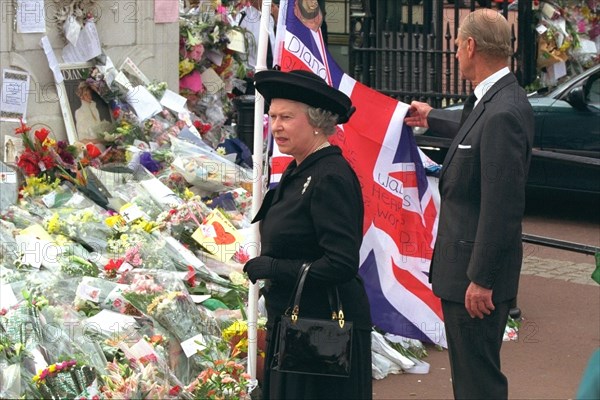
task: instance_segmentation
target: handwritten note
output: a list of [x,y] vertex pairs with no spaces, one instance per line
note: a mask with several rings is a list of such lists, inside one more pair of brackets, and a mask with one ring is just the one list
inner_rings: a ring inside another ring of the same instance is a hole
[[18,121],[26,118],[30,78],[29,74],[23,71],[3,69],[3,78],[0,105],[0,120],[7,121]]
[[45,9],[44,0],[17,0],[16,20],[17,30],[18,33],[35,33],[46,32],[45,23],[46,19],[45,14]]

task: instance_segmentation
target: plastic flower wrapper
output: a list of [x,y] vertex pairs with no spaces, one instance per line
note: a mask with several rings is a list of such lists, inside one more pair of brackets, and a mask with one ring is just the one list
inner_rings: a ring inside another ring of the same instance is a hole
[[[188,190],[190,186],[185,179],[182,174],[178,173],[169,167],[160,171],[156,174],[156,178],[160,181],[177,195],[181,198],[185,198],[185,195]],[[171,164],[172,160],[168,163]]]
[[122,294],[124,298],[143,314],[147,314],[147,308],[155,299],[166,292],[165,283],[156,278],[154,274],[150,274],[148,270],[138,269],[126,273],[121,276],[121,283],[129,285],[125,288],[124,287]]
[[18,229],[23,229],[35,224],[39,224],[42,223],[42,219],[19,206],[9,206],[6,211],[2,215],[2,219],[11,223]]
[[9,265],[5,266],[0,263],[0,281],[4,285],[8,285],[15,282],[23,281],[29,273],[28,271],[15,269]]
[[44,322],[43,333],[43,340],[42,345],[46,352],[48,363],[50,364],[73,359],[80,365],[87,365],[97,370],[102,370],[106,364],[106,358],[101,347],[99,342],[94,337],[95,327],[87,324],[85,316],[79,313],[69,304],[65,303],[52,306],[48,306],[41,311],[41,316]]
[[88,317],[94,315],[103,309],[114,311],[124,314],[128,314],[128,303],[121,294],[127,285],[117,283],[101,278],[87,276],[73,282],[76,282],[75,296],[73,300],[73,305],[76,310],[83,313]]
[[174,169],[181,173],[188,182],[206,193],[218,192],[239,187],[244,185],[250,185],[252,180],[252,170],[242,168],[234,163],[220,156],[209,146],[201,147],[173,138],[172,141],[172,148],[175,158],[173,164]]
[[108,363],[106,369],[107,373],[102,376],[102,380],[103,384],[99,388],[102,398],[109,399],[187,399],[191,398],[189,395],[181,390],[183,385],[169,370],[164,364],[153,362],[144,362],[137,359],[131,359],[119,362],[115,361]]
[[171,236],[183,244],[189,249],[194,252],[202,250],[201,246],[192,238],[192,234],[199,228],[203,220],[209,215],[212,210],[205,204],[199,196],[192,196],[183,203],[169,210],[163,212],[157,217],[156,221],[159,226],[161,232]]
[[[2,344],[6,346],[5,350],[14,354],[3,354],[9,356],[12,361],[18,361],[16,357],[23,357],[20,363],[22,367],[19,371],[22,377],[29,377],[33,375],[35,371],[46,366],[49,359],[48,354],[42,345],[43,335],[43,325],[40,315],[39,307],[41,302],[33,305],[31,301],[22,301],[22,302],[10,308],[5,314],[0,316],[0,331],[2,335]],[[13,377],[13,384],[16,384],[16,380],[21,380],[21,390],[25,390],[28,382],[22,380],[17,377]]]
[[[82,245],[91,250],[100,252],[104,250],[112,233],[112,229],[104,223],[104,217],[108,214],[104,213],[99,213],[95,207],[91,207],[82,209],[73,209],[69,207],[60,207],[52,210],[49,216],[44,219],[44,226],[49,233],[55,235],[62,235]],[[71,253],[80,255],[76,251],[72,251]]]
[[0,325],[10,341],[14,343],[22,343],[26,349],[32,350],[41,344],[42,338],[42,322],[40,319],[40,309],[48,304],[46,298],[32,298],[29,293],[25,294],[26,300],[19,303],[8,309],[4,315],[0,315]]
[[[140,268],[173,271],[177,269],[175,264],[166,251],[166,244],[162,237],[150,233],[145,231],[143,226],[127,226],[127,230],[121,232],[108,242],[106,256],[113,261],[113,265],[121,263],[116,269],[118,273],[135,268]],[[105,273],[109,269],[104,267]]]
[[216,359],[207,359],[208,366],[184,389],[192,394],[194,399],[228,399],[245,400],[250,399],[250,376],[246,371],[245,366],[232,359],[227,357]]
[[[143,131],[139,124],[139,122],[133,110],[123,108],[120,112],[120,116],[119,120],[113,129],[109,131],[105,131],[101,136],[102,141],[108,145],[116,145],[120,146],[127,145],[132,145],[137,140],[142,140],[146,139]],[[115,113],[115,109],[113,109],[113,116]]]
[[99,275],[100,271],[99,267],[92,261],[77,255],[62,255],[60,259],[60,271],[68,276],[74,277],[78,277],[89,276],[95,277]]
[[119,211],[124,217],[127,217],[123,214],[124,208],[135,206],[136,216],[139,216],[147,220],[155,220],[158,215],[163,211],[163,208],[153,200],[150,194],[139,181],[130,181],[125,184],[116,186],[112,192],[113,198],[111,204],[115,210]]
[[16,230],[15,225],[7,221],[0,220],[0,266],[11,268],[14,265],[14,261],[18,258],[19,254],[18,250],[18,246],[14,238],[13,233]]
[[6,334],[0,332],[0,398],[4,399],[23,398],[34,398],[37,392],[32,381],[33,376],[36,374],[35,365],[32,355],[24,347],[22,343],[13,343],[9,341]]
[[[185,247],[177,240],[163,233],[162,238],[166,244],[165,249],[165,253],[172,259],[178,270],[183,272],[178,275],[188,291],[192,294],[210,294],[214,296],[224,297],[230,295],[230,292],[234,292],[235,307],[239,306],[238,298],[243,298],[247,296],[247,280],[244,276],[242,270],[244,265],[232,263],[224,263],[215,259],[207,258],[203,261],[196,257],[195,254]],[[235,281],[231,279],[236,273],[241,279]]]

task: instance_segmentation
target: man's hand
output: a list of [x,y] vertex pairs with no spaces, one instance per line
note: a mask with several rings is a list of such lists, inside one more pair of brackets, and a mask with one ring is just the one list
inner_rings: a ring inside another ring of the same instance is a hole
[[472,282],[471,282],[465,294],[465,307],[467,311],[472,318],[478,318],[483,319],[484,315],[490,315],[495,308],[492,299],[492,289],[487,289]]
[[404,119],[405,124],[412,127],[423,127],[428,128],[427,117],[432,108],[429,104],[422,102],[412,101],[406,117]]

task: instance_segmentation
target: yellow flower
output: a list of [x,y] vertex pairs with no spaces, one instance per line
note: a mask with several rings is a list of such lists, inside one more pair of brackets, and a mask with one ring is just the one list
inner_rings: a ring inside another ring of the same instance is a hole
[[565,52],[571,47],[571,41],[567,40],[566,39],[560,47],[558,51]]
[[141,218],[134,223],[134,227],[140,228],[140,229],[145,231],[146,232],[150,233],[156,229],[158,228],[158,226],[155,222],[151,221],[147,221],[142,218]]
[[179,77],[182,77],[190,73],[194,70],[195,66],[193,62],[188,59],[185,59],[179,62]]
[[110,227],[121,226],[125,225],[125,221],[120,215],[116,214],[114,215],[106,218],[105,221],[106,225]]
[[56,370],[56,366],[57,365],[53,364],[49,366],[48,369],[48,370],[50,373],[54,373]]
[[95,222],[96,220],[95,214],[93,212],[89,210],[85,210],[81,215],[81,222]]
[[246,321],[239,320],[234,322],[222,331],[222,336],[224,340],[229,341],[234,337],[240,335],[245,335],[247,331],[247,325]]
[[61,224],[58,213],[54,213],[50,219],[48,221],[47,225],[47,229],[48,233],[52,234],[57,233],[60,231],[60,226]]
[[184,191],[183,195],[185,200],[190,200],[195,194],[188,188],[187,187]]
[[56,141],[49,137],[47,137],[44,141],[42,145],[45,146],[55,147]]

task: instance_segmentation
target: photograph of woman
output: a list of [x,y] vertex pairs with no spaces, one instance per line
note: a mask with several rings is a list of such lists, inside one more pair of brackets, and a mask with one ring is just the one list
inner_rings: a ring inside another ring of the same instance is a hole
[[[371,353],[371,320],[369,302],[359,273],[359,252],[362,241],[364,208],[361,189],[356,174],[343,156],[340,148],[329,143],[328,138],[336,132],[337,125],[348,121],[355,109],[345,94],[331,87],[320,77],[310,72],[300,70],[287,72],[268,70],[255,73],[255,89],[262,94],[269,105],[269,117],[274,140],[281,152],[294,157],[276,188],[267,192],[254,222],[260,222],[261,247],[259,256],[248,261],[243,268],[251,281],[265,280],[262,290],[267,312],[267,350],[262,388],[263,399],[372,399]],[[303,263],[311,263],[300,304],[304,318],[331,319],[328,290],[337,286],[345,315],[345,320],[353,323],[350,376],[346,378],[282,372],[270,368],[274,357],[275,334],[280,317],[285,311]]]
[[79,141],[85,142],[96,141],[98,140],[98,134],[100,134],[111,127],[111,122],[101,116],[101,114],[98,109],[97,104],[93,97],[93,92],[87,82],[81,81],[76,90],[76,94],[80,101],[79,107],[75,109],[74,116],[76,129]]

